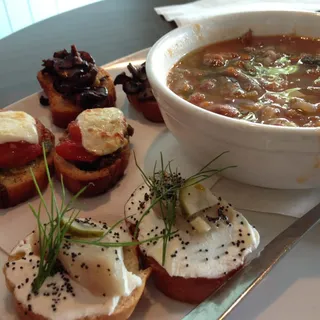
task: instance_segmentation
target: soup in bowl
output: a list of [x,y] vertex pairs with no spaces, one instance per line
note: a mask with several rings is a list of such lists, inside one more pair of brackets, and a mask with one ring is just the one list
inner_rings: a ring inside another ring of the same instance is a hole
[[320,40],[292,35],[268,36],[254,36],[251,29],[243,35],[235,39],[212,44],[194,51],[181,58],[172,68],[168,76],[168,86],[171,90],[184,99],[204,109],[223,115],[252,122],[282,126],[305,127],[320,126]]
[[274,11],[232,13],[218,16],[200,23],[179,28],[167,34],[156,43],[149,52],[146,65],[149,80],[167,126],[186,151],[202,165],[221,153],[227,151],[215,164],[221,167],[238,166],[223,172],[226,177],[245,183],[264,187],[294,189],[320,187],[320,17],[317,13],[292,11]]

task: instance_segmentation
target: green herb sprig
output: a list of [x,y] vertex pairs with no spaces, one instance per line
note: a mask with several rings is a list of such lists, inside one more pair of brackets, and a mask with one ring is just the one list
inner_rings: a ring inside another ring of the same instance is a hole
[[[61,179],[62,193],[62,198],[61,207],[58,206],[53,184],[46,156],[45,146],[42,144],[45,168],[51,195],[50,207],[48,207],[38,184],[32,168],[30,170],[33,181],[40,198],[39,206],[37,211],[30,203],[29,206],[37,222],[37,228],[39,239],[39,244],[40,260],[38,273],[32,284],[32,292],[37,293],[43,284],[46,278],[54,274],[58,255],[64,240],[64,238],[72,222],[78,217],[80,210],[73,209],[72,206],[75,200],[85,191],[86,187],[83,188],[66,203],[66,195],[62,177]],[[41,221],[41,212],[42,207],[45,209],[49,222],[44,225]],[[66,224],[62,226],[61,221],[68,212],[70,214]]]
[[[114,230],[124,219],[119,220],[106,231],[99,239],[87,240],[65,237],[71,225],[80,214],[80,210],[73,208],[74,201],[85,191],[88,186],[84,187],[67,202],[66,199],[66,192],[62,176],[61,179],[61,205],[58,207],[53,181],[52,181],[49,167],[46,156],[45,146],[42,144],[44,159],[44,163],[51,197],[50,204],[47,204],[41,191],[32,168],[30,169],[31,175],[40,199],[38,208],[36,210],[30,203],[29,206],[37,222],[37,229],[39,240],[39,255],[40,257],[38,273],[32,283],[32,292],[37,294],[47,277],[52,276],[56,273],[58,265],[57,263],[59,252],[64,242],[67,241],[104,247],[106,248],[113,247],[135,246],[147,242],[151,242],[162,238],[163,236],[152,237],[143,241],[121,242],[107,242],[103,241],[106,236]],[[43,207],[48,219],[47,223],[42,223],[41,215]],[[62,220],[68,221],[63,223]]]
[[174,234],[178,232],[178,230],[172,230],[175,224],[176,220],[178,201],[178,194],[182,186],[187,187],[197,184],[227,169],[237,167],[235,166],[230,166],[219,169],[211,169],[210,166],[217,160],[227,152],[227,151],[220,154],[208,163],[201,169],[198,172],[186,179],[182,179],[177,169],[173,172],[171,165],[172,161],[169,161],[165,167],[162,153],[160,153],[160,170],[157,170],[157,161],[155,164],[152,176],[148,176],[141,168],[138,163],[135,154],[134,155],[135,163],[140,172],[143,179],[153,196],[150,205],[141,216],[136,225],[135,229],[134,238],[138,237],[139,226],[144,218],[151,212],[151,209],[158,205],[160,208],[160,212],[165,226],[163,234],[162,265],[164,265],[166,260],[167,243]]

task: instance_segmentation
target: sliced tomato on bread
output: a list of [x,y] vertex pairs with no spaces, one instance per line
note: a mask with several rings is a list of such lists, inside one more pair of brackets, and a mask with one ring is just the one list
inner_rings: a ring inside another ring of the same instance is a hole
[[42,155],[42,142],[49,140],[47,136],[48,135],[47,130],[42,123],[36,120],[36,125],[38,133],[39,139],[39,143],[35,144],[29,143],[25,141],[9,142],[4,143],[0,145],[0,168],[5,169],[9,169],[21,167],[33,161],[38,157]]
[[40,144],[32,144],[22,141],[20,142],[12,142],[0,144],[0,168],[6,169],[15,168],[23,166],[32,161],[42,154],[42,148]]
[[83,147],[82,142],[82,138],[81,131],[77,123],[74,121],[68,125],[68,134],[64,140],[56,147],[56,152],[59,156],[68,161],[92,162],[98,159],[99,157],[89,152]]
[[98,159],[99,157],[94,155],[90,153],[83,147],[81,143],[77,142],[74,141],[70,139],[67,139],[57,146],[56,147],[56,153],[63,158],[68,161],[92,162]]

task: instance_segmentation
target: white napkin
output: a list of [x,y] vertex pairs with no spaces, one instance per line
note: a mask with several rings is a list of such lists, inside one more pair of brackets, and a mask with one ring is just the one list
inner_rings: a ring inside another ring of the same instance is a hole
[[250,0],[200,0],[188,4],[159,7],[154,8],[158,15],[163,15],[167,21],[175,21],[179,27],[187,24],[196,22],[222,13],[246,11],[252,11],[264,9],[274,9],[276,4],[276,9],[279,10],[297,9],[307,11],[313,11],[320,10],[320,2],[316,0],[303,0],[305,1],[297,0],[268,1]]

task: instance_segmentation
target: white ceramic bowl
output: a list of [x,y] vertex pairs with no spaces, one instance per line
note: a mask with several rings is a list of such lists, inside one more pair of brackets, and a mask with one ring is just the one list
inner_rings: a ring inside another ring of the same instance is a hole
[[148,55],[146,64],[148,77],[168,128],[187,152],[201,164],[205,164],[221,152],[230,151],[219,159],[216,165],[221,167],[236,165],[237,167],[225,171],[223,175],[231,179],[249,184],[263,187],[285,189],[298,189],[320,187],[320,128],[304,128],[282,127],[260,124],[256,124],[219,115],[200,108],[184,100],[170,90],[166,85],[168,72],[176,62],[188,52],[208,44],[238,37],[244,34],[250,27],[256,35],[269,35],[292,34],[320,38],[320,15],[312,12],[284,11],[268,11],[245,12],[225,14],[206,20],[199,24],[190,25],[173,30],[160,39],[152,48]]

